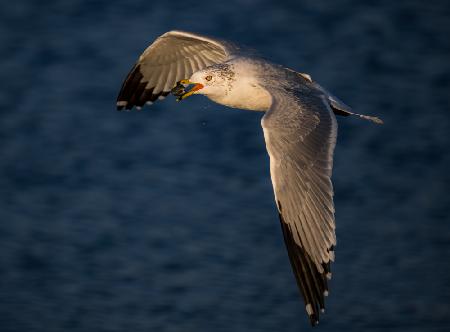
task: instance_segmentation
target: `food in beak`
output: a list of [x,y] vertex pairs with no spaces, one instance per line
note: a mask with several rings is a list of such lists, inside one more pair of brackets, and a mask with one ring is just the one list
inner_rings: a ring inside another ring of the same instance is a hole
[[174,96],[179,97],[186,93],[185,88],[185,86],[179,81],[175,87],[171,90],[171,92]]
[[[170,91],[177,97],[176,101],[180,101],[190,96],[196,92],[204,87],[202,84],[198,83],[191,82],[188,80],[182,80],[176,83],[178,84]],[[188,91],[185,90],[185,88],[190,85],[194,86]]]

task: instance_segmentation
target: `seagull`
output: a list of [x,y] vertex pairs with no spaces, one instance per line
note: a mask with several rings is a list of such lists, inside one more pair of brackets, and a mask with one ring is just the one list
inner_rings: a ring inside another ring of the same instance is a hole
[[122,84],[117,100],[117,110],[131,110],[134,106],[139,110],[145,105],[164,98],[172,92],[180,101],[195,94],[203,94],[216,103],[233,108],[265,112],[261,121],[266,145],[270,160],[270,173],[283,236],[297,284],[304,301],[306,312],[313,327],[319,323],[319,315],[325,311],[325,299],[328,295],[328,281],[331,277],[330,265],[335,259],[335,249],[336,243],[332,176],[333,156],[337,134],[336,116],[355,116],[381,124],[380,118],[355,113],[345,104],[313,80],[310,75],[292,70],[266,60],[253,51],[228,41],[183,31],[169,31],[159,37],[142,53]]

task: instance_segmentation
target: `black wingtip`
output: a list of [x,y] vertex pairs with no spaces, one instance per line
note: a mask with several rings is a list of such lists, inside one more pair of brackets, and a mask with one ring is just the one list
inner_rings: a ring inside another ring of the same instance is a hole
[[141,68],[139,64],[135,64],[130,71],[123,83],[117,98],[117,111],[130,110],[135,106],[138,111],[146,104],[151,104],[157,100],[162,99],[169,95],[170,91],[161,91],[154,93],[154,87],[148,87],[148,81],[146,80],[141,72]]
[[319,320],[317,316],[316,318],[316,315],[312,314],[314,315],[310,315],[309,317],[311,326],[314,327],[318,325],[319,324]]
[[117,101],[116,106],[117,111],[123,111],[127,105],[127,102],[125,101]]
[[320,314],[325,308],[325,298],[328,294],[328,288],[327,275],[330,271],[330,262],[322,264],[323,272],[319,272],[317,267],[303,247],[295,242],[293,235],[293,230],[289,224],[284,219],[282,213],[282,207],[279,201],[278,204],[280,222],[282,229],[283,235],[293,271],[300,291],[305,303],[305,308],[312,326],[316,326],[319,322]]

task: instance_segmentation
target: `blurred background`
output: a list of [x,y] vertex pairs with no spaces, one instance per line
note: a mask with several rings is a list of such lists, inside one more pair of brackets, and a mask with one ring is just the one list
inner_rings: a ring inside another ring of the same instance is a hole
[[285,249],[273,199],[268,160],[260,124],[261,113],[227,109],[198,96],[177,104],[171,97],[140,112],[115,112],[115,101],[123,79],[141,52],[159,35],[174,28],[221,37],[253,47],[272,60],[308,74],[360,113],[378,115],[386,121],[384,127],[354,118],[339,118],[339,135],[335,155],[334,178],[338,244],[327,310],[316,331],[448,331],[450,324],[450,238],[449,199],[450,7],[448,1],[385,1],[249,0],[216,2],[131,0],[127,1],[4,1],[0,13],[0,324],[1,332],[73,331],[306,331],[310,329]]

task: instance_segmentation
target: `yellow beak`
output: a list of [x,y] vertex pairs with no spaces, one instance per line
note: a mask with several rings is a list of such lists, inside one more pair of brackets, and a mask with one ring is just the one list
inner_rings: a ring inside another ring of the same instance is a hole
[[180,83],[184,85],[194,85],[189,91],[180,96],[177,100],[178,101],[180,101],[192,95],[197,91],[203,88],[205,86],[201,84],[189,81],[190,80],[184,79],[186,80],[181,80]]

